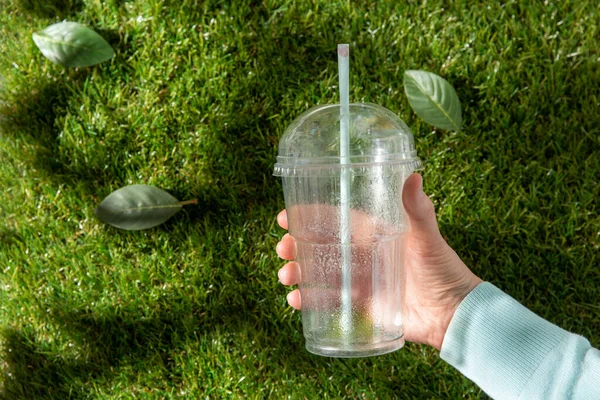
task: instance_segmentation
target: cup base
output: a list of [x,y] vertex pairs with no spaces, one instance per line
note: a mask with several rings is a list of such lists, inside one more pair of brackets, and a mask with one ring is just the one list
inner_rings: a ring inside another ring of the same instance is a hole
[[340,358],[356,358],[376,356],[382,355],[393,352],[402,348],[405,343],[404,337],[399,338],[394,340],[381,343],[356,346],[352,349],[346,349],[337,347],[321,346],[320,345],[307,342],[305,347],[310,353],[321,356]]

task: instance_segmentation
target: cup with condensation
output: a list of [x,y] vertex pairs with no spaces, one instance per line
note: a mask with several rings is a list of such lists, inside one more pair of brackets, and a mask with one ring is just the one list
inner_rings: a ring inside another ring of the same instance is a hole
[[[290,234],[296,244],[296,260],[300,274],[299,284],[303,331],[307,350],[318,355],[336,357],[364,357],[384,354],[400,349],[404,344],[403,318],[404,292],[404,255],[405,239],[409,226],[402,203],[402,188],[407,177],[422,166],[416,153],[413,135],[404,122],[390,110],[375,104],[358,103],[349,105],[349,155],[342,160],[340,156],[340,104],[332,104],[315,107],[303,113],[287,128],[280,141],[274,175],[282,178]],[[340,226],[345,224],[348,234],[342,235]]]

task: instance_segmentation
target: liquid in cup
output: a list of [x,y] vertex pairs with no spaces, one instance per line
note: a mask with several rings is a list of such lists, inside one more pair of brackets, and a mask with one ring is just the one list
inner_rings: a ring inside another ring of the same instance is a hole
[[[403,263],[404,239],[409,228],[402,204],[402,189],[404,181],[414,170],[422,168],[416,153],[413,136],[408,127],[393,112],[374,104],[362,103],[349,106],[350,152],[347,163],[340,163],[340,104],[320,106],[306,111],[292,123],[281,138],[274,175],[282,177],[290,233],[296,243],[300,277],[299,287],[302,305],[302,321],[307,350],[315,354],[336,357],[360,357],[384,354],[401,348],[404,344],[402,318],[404,291],[404,272]],[[349,243],[340,233],[343,174],[349,185]],[[349,269],[344,271],[342,253],[349,255]],[[343,274],[349,272],[349,284],[343,285]]]

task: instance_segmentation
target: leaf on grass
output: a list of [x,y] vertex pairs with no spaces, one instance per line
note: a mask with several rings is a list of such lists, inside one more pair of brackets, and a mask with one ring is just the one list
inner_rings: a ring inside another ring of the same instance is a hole
[[183,204],[170,194],[163,190],[152,186],[138,184],[124,187],[113,192],[106,197],[96,209],[95,213],[98,218],[104,222],[121,229],[130,230],[139,230],[151,228],[163,223],[180,210]]
[[461,106],[455,90],[447,81],[436,74],[424,71],[414,70],[407,70],[404,75],[404,88],[409,102],[415,113],[428,123],[438,128],[449,130],[460,131],[462,123]]
[[106,42],[104,38],[94,31],[84,25],[74,22],[62,22],[54,24],[39,32],[33,33],[33,40],[44,56],[53,62],[68,67],[85,67],[97,64],[110,59],[114,54],[112,47]]

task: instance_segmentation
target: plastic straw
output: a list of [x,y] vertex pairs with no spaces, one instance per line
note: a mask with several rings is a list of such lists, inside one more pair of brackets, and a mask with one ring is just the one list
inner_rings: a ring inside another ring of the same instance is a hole
[[349,170],[347,166],[349,163],[349,150],[350,146],[349,133],[349,44],[338,44],[338,64],[340,99],[340,163],[342,164],[340,180],[340,231],[342,262],[342,278],[341,311],[340,328],[345,337],[348,337],[351,331],[352,323],[351,275],[351,242],[350,219],[350,189]]

